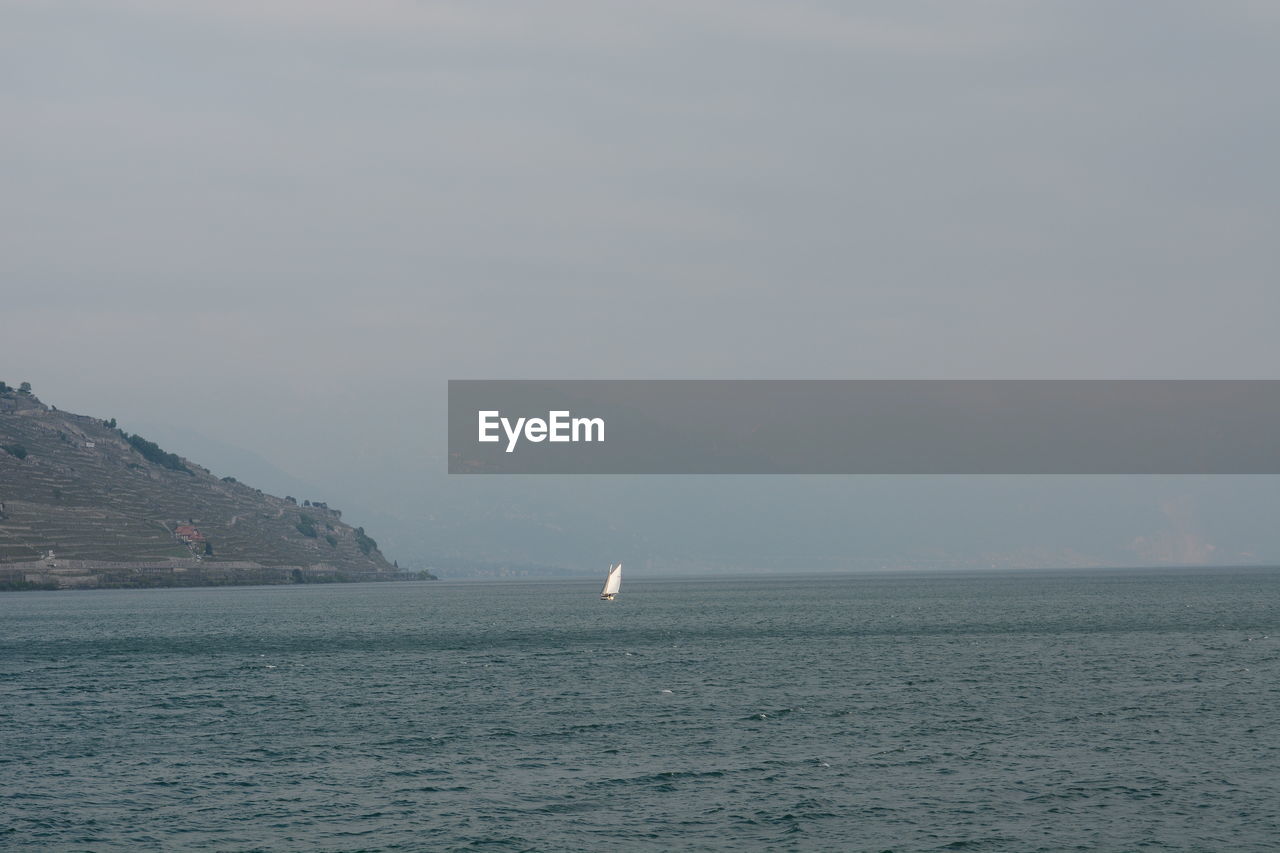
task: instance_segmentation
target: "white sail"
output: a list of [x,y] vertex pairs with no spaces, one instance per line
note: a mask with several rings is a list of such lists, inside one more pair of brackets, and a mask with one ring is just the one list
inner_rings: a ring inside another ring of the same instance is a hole
[[602,598],[610,598],[617,595],[620,588],[622,563],[615,564],[611,564],[601,595]]

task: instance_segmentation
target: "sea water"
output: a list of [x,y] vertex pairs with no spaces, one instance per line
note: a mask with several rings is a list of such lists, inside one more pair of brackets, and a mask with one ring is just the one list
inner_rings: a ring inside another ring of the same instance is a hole
[[631,576],[616,603],[598,600],[599,582],[428,583],[0,594],[0,848],[75,850],[1123,850],[1275,850],[1280,844],[1280,570],[1201,570],[643,580]]

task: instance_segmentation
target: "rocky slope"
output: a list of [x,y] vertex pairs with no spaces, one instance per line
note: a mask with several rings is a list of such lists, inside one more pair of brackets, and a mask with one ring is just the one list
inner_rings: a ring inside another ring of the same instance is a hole
[[142,562],[188,560],[213,569],[218,563],[252,563],[265,567],[321,567],[341,573],[377,576],[397,573],[364,530],[342,522],[340,512],[324,506],[301,506],[293,499],[272,496],[229,478],[222,480],[194,462],[166,452],[141,437],[128,435],[112,422],[61,411],[45,405],[29,391],[0,384],[0,566],[45,559],[51,550],[56,561]]

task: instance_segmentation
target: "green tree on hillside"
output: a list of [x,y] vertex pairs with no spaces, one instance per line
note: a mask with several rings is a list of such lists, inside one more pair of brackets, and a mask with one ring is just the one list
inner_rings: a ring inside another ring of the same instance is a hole
[[366,534],[363,527],[356,527],[356,542],[361,551],[367,556],[378,547],[376,541],[371,537]]
[[147,460],[168,469],[191,474],[190,470],[176,454],[163,451],[158,445],[145,439],[137,434],[124,436],[128,443]]

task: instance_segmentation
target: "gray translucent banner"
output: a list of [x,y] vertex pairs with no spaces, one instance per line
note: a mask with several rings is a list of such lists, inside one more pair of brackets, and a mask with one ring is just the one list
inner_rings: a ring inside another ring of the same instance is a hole
[[459,474],[1276,474],[1280,472],[1280,380],[953,381],[595,380],[455,380],[449,382],[449,472]]

